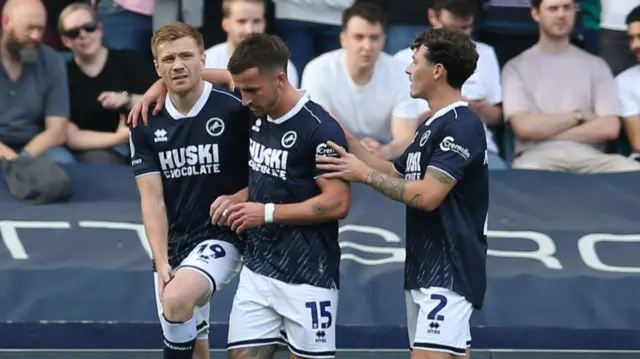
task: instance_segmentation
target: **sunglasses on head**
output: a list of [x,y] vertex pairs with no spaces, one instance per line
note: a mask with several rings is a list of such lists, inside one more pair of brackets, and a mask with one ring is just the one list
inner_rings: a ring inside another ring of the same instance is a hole
[[93,21],[84,25],[77,27],[69,29],[63,32],[63,35],[71,39],[75,39],[80,36],[81,30],[84,30],[85,32],[92,33],[97,30],[98,24],[97,22]]

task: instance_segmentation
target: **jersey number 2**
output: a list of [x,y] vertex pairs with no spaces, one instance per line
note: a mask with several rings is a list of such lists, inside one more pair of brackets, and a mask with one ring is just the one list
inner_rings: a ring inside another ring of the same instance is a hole
[[[311,317],[312,329],[318,329],[319,326],[322,329],[326,329],[330,327],[332,323],[332,317],[331,312],[328,310],[331,306],[331,301],[325,301],[315,302],[306,302],[305,307],[310,310]],[[320,318],[325,320],[320,324]]]
[[444,321],[445,317],[442,315],[438,314],[444,309],[447,304],[447,299],[448,298],[443,295],[437,294],[431,294],[430,299],[437,301],[438,301],[438,304],[428,313],[427,318],[428,320],[437,321]]
[[[202,244],[198,247],[197,254],[203,256],[207,256],[207,257],[215,259],[224,257],[226,254],[226,252],[222,246],[218,244]],[[209,253],[204,254],[207,249]]]

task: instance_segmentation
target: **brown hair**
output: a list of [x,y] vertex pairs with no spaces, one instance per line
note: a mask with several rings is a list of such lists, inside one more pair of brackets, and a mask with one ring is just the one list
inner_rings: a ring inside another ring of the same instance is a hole
[[416,36],[411,48],[415,50],[421,46],[427,47],[426,60],[431,64],[441,64],[446,71],[447,82],[452,88],[459,89],[475,71],[478,59],[478,55],[474,42],[465,34],[456,30],[444,28],[432,29]]
[[204,43],[202,35],[196,28],[181,22],[169,22],[156,30],[151,40],[152,53],[155,59],[157,56],[157,47],[162,43],[175,41],[185,37],[189,37],[194,39],[200,52],[204,52]]
[[229,17],[231,14],[231,6],[235,3],[245,2],[254,4],[258,4],[262,5],[266,7],[265,2],[264,0],[222,0],[222,13],[224,18]]
[[230,73],[235,74],[239,74],[247,70],[255,67],[262,73],[266,71],[277,71],[286,72],[290,53],[284,42],[278,37],[274,35],[262,34],[257,34],[247,38],[241,42],[236,48],[230,59],[227,67]]
[[387,18],[383,9],[377,3],[359,2],[356,1],[356,3],[344,11],[342,17],[342,29],[346,30],[350,20],[355,17],[359,17],[373,24],[380,24],[383,29],[385,29],[387,25]]
[[57,26],[58,33],[62,35],[66,30],[63,25],[64,18],[65,18],[70,14],[76,11],[80,10],[84,10],[88,12],[91,16],[94,22],[98,20],[97,14],[94,8],[88,4],[83,2],[75,2],[66,6],[60,13],[58,17]]

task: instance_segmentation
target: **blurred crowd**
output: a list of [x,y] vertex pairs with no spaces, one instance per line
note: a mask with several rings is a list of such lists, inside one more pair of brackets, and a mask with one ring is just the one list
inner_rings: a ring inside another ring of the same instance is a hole
[[413,138],[415,129],[430,115],[429,103],[409,97],[409,78],[403,71],[412,60],[411,43],[415,34],[433,27],[450,27],[466,32],[475,40],[479,57],[476,72],[461,89],[468,104],[485,122],[491,170],[514,168],[589,173],[640,171],[640,95],[640,0],[199,0],[102,0],[80,1],[0,0],[3,9],[0,50],[0,159],[11,160],[18,157],[46,156],[59,163],[129,164],[128,128],[124,120],[129,110],[157,78],[149,45],[154,29],[170,21],[183,21],[200,29],[206,41],[206,68],[225,68],[236,44],[252,33],[271,32],[279,35],[290,48],[289,80],[330,111],[373,152],[390,160],[400,155]]

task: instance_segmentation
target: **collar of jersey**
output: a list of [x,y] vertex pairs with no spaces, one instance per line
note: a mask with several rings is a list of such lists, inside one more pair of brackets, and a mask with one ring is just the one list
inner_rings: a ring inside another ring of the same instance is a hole
[[267,121],[277,124],[281,124],[288,120],[297,114],[305,105],[310,99],[308,95],[305,91],[299,90],[297,91],[303,95],[293,108],[281,117],[275,119],[267,115]]
[[199,98],[187,115],[184,115],[179,112],[171,101],[169,94],[167,93],[165,100],[165,108],[167,112],[173,119],[178,120],[185,118],[194,117],[198,115],[205,105],[212,91],[212,84],[205,81],[204,84],[203,91]]
[[442,108],[435,113],[430,117],[428,121],[425,122],[425,126],[429,126],[435,119],[441,117],[450,111],[455,109],[457,107],[464,106],[468,106],[468,103],[464,101],[457,101],[455,102],[450,104]]

